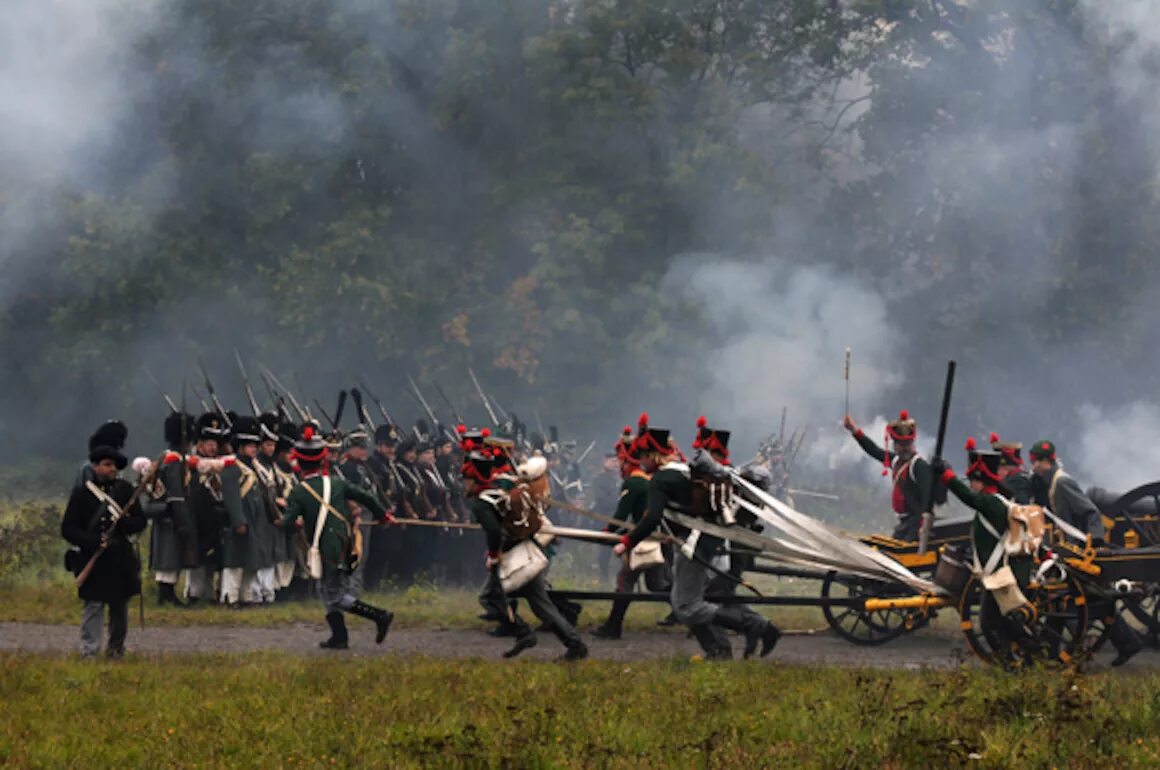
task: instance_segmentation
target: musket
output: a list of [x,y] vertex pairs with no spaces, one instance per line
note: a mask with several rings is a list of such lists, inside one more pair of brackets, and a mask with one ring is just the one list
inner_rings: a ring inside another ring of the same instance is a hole
[[579,457],[575,461],[577,464],[581,463],[585,459],[595,446],[596,443],[594,439]]
[[304,422],[312,420],[312,417],[309,411],[301,406],[292,393],[278,379],[267,367],[261,367],[261,371],[286,397]]
[[802,429],[801,433],[791,455],[790,455],[786,466],[787,470],[792,467],[801,448],[804,443],[805,438],[808,431],[808,427]]
[[465,424],[465,420],[455,408],[451,401],[446,394],[437,381],[433,380],[433,385],[451,413],[457,424]]
[[428,403],[419,390],[416,383],[409,373],[407,376],[411,394],[417,401],[423,410],[427,417],[435,427],[439,427],[439,421]]
[[173,412],[179,412],[178,407],[166,393],[156,378],[147,366],[143,366],[143,368],[148,377],[156,387],[167,404]]
[[493,427],[499,427],[500,423],[490,401],[484,392],[472,368],[468,367],[469,374],[479,397],[492,423]]
[[537,407],[534,411],[534,416],[536,420],[537,424],[538,430],[541,436],[546,436],[547,432],[545,428]]
[[280,409],[284,399],[279,395],[275,391],[269,380],[261,370],[259,370],[259,375],[266,390],[269,398],[275,409]]
[[493,396],[489,398],[492,405],[498,412],[503,422],[511,424],[513,415],[501,406],[501,404]]
[[217,397],[215,390],[204,366],[200,358],[198,358],[198,365],[211,400],[215,408],[221,416],[226,424],[227,428],[233,428],[226,411]]
[[314,402],[320,413],[327,422],[330,423],[333,429],[337,431],[337,426],[334,419],[328,414],[323,406],[317,398],[315,398]]
[[257,402],[246,371],[238,350],[235,347],[234,352],[246,395],[252,410],[254,416],[257,417],[261,415],[261,410]]
[[397,426],[398,424],[390,414],[383,403],[371,390],[366,384],[368,379],[365,375],[359,380],[358,384],[362,389],[375,403],[384,419],[388,425],[393,425]]
[[[85,485],[110,511],[110,526],[103,532],[102,536],[111,534],[116,525],[136,502],[141,494],[156,478],[157,469],[160,465],[160,459],[153,466],[149,472],[143,475],[126,504],[122,507],[92,481],[86,481]],[[77,575],[75,581],[75,585],[78,589],[83,586],[92,573],[98,559],[104,552],[106,548],[102,547],[96,551]]]
[[784,443],[783,445],[785,426],[786,428],[787,407],[783,405],[777,442],[782,447],[784,452]]
[[210,412],[211,410],[209,405],[198,390],[195,384],[191,383],[188,385],[199,402],[204,412]]

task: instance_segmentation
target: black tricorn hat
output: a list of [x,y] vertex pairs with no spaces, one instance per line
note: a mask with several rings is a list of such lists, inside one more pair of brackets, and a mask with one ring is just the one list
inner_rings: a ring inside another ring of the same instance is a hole
[[252,443],[258,443],[262,441],[263,437],[261,431],[262,425],[259,418],[239,415],[232,420],[231,439],[234,444]]
[[104,460],[109,459],[114,461],[118,470],[122,470],[127,466],[128,460],[117,448],[109,446],[96,446],[90,450],[89,457],[90,463],[94,465]]
[[124,423],[114,420],[110,420],[98,427],[90,437],[88,446],[91,451],[99,447],[111,447],[118,450],[123,448],[127,440],[128,430]]
[[195,439],[195,421],[192,415],[180,412],[171,412],[164,421],[164,439],[167,445],[172,448],[181,448]]
[[196,434],[198,440],[214,439],[219,441],[226,438],[226,432],[225,424],[221,416],[215,412],[207,412],[198,417],[196,421]]

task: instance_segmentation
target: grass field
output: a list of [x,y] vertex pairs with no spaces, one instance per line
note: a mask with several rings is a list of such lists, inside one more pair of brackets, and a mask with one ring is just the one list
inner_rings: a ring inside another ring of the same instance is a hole
[[627,665],[589,661],[576,665],[413,659],[333,660],[260,656],[132,658],[120,663],[92,663],[69,658],[0,655],[0,765],[19,767],[683,767],[1153,767],[1160,763],[1160,674],[1081,676],[1058,672],[1027,672],[1017,677],[979,669],[936,672],[881,672],[737,663],[725,665],[664,661]]

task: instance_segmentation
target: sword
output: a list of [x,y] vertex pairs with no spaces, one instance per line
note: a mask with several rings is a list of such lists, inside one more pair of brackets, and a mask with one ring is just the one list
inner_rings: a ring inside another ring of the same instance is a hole
[[488,398],[484,392],[472,368],[468,366],[468,372],[480,399],[484,407],[488,414],[493,426],[499,428],[500,422]]
[[845,384],[845,415],[850,415],[850,408],[849,404],[850,400],[850,382],[851,348],[847,347],[845,351],[844,376]]
[[147,366],[142,366],[146,374],[156,387],[167,404],[173,412],[179,412],[177,405],[173,401],[166,393],[156,378]]

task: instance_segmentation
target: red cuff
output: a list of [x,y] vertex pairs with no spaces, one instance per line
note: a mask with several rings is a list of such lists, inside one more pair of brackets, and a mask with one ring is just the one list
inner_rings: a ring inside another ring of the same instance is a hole
[[952,480],[956,479],[956,475],[952,468],[948,467],[943,473],[940,479],[943,484],[948,484]]
[[853,434],[855,438],[862,438],[864,435],[864,431],[860,428],[858,428]]
[[498,552],[492,551],[490,550],[486,552],[486,556],[490,558],[494,559],[498,558]]
[[620,538],[619,543],[627,547],[631,544],[631,540],[628,535],[624,535]]

